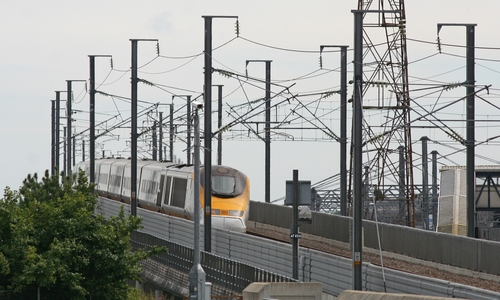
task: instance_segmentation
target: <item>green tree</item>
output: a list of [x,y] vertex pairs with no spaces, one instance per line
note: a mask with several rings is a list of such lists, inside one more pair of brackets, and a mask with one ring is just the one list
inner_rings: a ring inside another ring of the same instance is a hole
[[108,220],[100,215],[93,215],[97,204],[97,198],[84,173],[80,172],[76,180],[65,179],[61,185],[57,176],[49,176],[48,170],[40,182],[37,175],[27,177],[18,192],[5,189],[4,196],[0,201],[0,292],[10,290],[14,298],[30,298],[40,288],[42,299],[125,299],[130,290],[127,280],[137,280],[140,271],[139,262],[151,255],[166,250],[157,248],[149,251],[144,250],[132,251],[130,241],[130,233],[140,228],[141,219],[130,216],[126,217],[122,209],[119,215]]

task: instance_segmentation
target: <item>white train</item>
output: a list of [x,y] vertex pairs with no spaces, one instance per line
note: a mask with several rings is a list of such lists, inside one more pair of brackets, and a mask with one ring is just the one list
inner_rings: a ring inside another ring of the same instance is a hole
[[[194,167],[189,165],[143,160],[137,160],[137,199],[139,207],[164,213],[192,220],[194,209]],[[225,166],[212,166],[212,197],[211,201],[212,215],[212,226],[240,232],[246,232],[246,223],[248,219],[250,182],[246,175],[235,169]],[[127,159],[100,159],[95,161],[95,175],[96,189],[101,196],[130,204],[131,186],[131,161]],[[200,171],[200,197],[201,207],[204,208],[204,167]],[[81,162],[76,166],[89,174],[90,162]],[[203,223],[203,209],[200,209],[201,219]]]

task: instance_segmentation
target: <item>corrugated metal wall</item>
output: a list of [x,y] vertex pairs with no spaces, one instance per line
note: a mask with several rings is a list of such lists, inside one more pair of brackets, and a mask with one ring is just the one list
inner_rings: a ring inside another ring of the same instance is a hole
[[[498,256],[500,252],[500,243],[496,242],[422,230],[413,228],[383,223],[378,223],[379,228],[382,250],[420,259],[500,276],[500,260]],[[325,213],[312,212],[312,225],[301,225],[299,231],[344,242],[349,242],[349,218]],[[250,220],[284,228],[290,228],[292,208],[260,202],[251,202],[250,212]],[[363,220],[364,234],[364,246],[378,250],[376,222]]]
[[[292,277],[292,249],[291,245],[263,239],[244,234],[214,228],[212,232],[212,253],[224,257],[244,262],[288,277]],[[352,260],[335,256],[313,250],[301,248],[299,252],[302,262],[299,268],[299,279],[305,282],[323,282],[323,292],[336,296],[346,289],[352,289]],[[389,293],[403,293],[477,299],[500,299],[500,293],[493,292],[440,280],[410,274],[392,270],[385,268],[386,288]],[[157,213],[139,209],[138,213],[143,219],[144,231],[164,239],[191,247],[193,247],[193,224],[189,221],[170,217]],[[364,263],[363,268],[363,289],[370,291],[382,292],[384,287],[382,272],[380,267]],[[101,208],[98,212],[108,217],[117,214],[120,208],[120,203],[100,198]],[[348,234],[336,232],[339,226],[343,226],[348,229],[348,218],[337,217],[341,219],[335,221],[327,220],[333,224],[342,224],[335,227],[326,226],[320,228],[326,232],[335,231],[334,236],[344,237]],[[277,209],[269,206],[266,215],[275,219],[280,219],[276,216],[283,216],[282,225],[286,224],[285,212],[270,214],[270,210]],[[389,227],[394,231],[384,230],[385,234],[397,234],[396,228]],[[252,204],[252,209],[259,210],[258,205]],[[126,215],[129,209],[125,204]],[[483,245],[484,249],[489,248]]]

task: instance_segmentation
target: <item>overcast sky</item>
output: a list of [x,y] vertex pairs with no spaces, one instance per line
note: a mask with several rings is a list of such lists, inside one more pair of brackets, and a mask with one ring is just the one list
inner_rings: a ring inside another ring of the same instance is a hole
[[[234,1],[156,1],[152,0],[134,1],[95,1],[30,0],[14,1],[2,0],[0,14],[0,118],[2,125],[0,132],[0,186],[17,189],[29,173],[41,173],[50,168],[51,100],[55,99],[55,91],[66,91],[66,80],[89,80],[89,55],[113,55],[113,70],[109,58],[97,58],[96,63],[96,79],[102,92],[130,98],[130,39],[159,39],[160,57],[156,52],[156,42],[139,42],[140,78],[153,82],[156,86],[139,85],[139,98],[147,102],[141,108],[153,103],[172,104],[172,94],[189,94],[196,98],[203,90],[203,60],[204,30],[203,15],[239,16],[240,38],[235,38],[235,21],[231,19],[213,19],[213,47],[222,46],[214,51],[214,68],[245,73],[245,60],[250,59],[272,60],[273,93],[281,92],[281,87],[294,85],[291,92],[296,94],[338,89],[338,72],[318,72],[320,54],[288,50],[317,51],[322,44],[353,45],[353,10],[357,7],[357,0],[315,1]],[[476,23],[476,46],[500,48],[499,20],[500,2],[496,0],[415,0],[406,2],[408,48],[410,81],[417,82],[421,77],[438,81],[460,82],[465,80],[465,59],[448,55],[437,55],[418,61],[437,53],[437,46],[425,42],[436,42],[436,23]],[[320,134],[303,131],[294,133],[294,142],[277,137],[272,144],[272,200],[281,197],[285,189],[284,181],[292,179],[292,169],[298,169],[300,179],[316,182],[338,172],[338,143],[323,141]],[[253,140],[233,134],[223,144],[223,163],[238,168],[252,179],[252,199],[263,200],[264,180],[264,143],[253,136]],[[243,89],[241,81],[223,76],[215,72],[212,83],[224,85],[224,100],[229,106],[263,97],[263,83],[255,82]],[[478,50],[475,57],[484,58],[476,64],[477,83],[499,88],[500,78],[500,50]],[[114,98],[98,95],[96,106],[99,120],[111,120],[103,127],[117,124],[129,114],[130,103]],[[499,110],[490,105],[478,112],[480,118],[491,121],[478,130],[482,141],[498,135],[495,120],[500,120]],[[74,108],[81,111],[74,116],[82,126],[88,118],[88,98],[84,84],[74,82]],[[99,148],[115,155],[126,149],[127,130],[99,139]],[[443,43],[465,45],[465,29],[445,28],[440,33]],[[325,68],[339,71],[338,53],[323,54]],[[253,77],[264,79],[264,65],[252,64],[246,70]],[[477,150],[482,156],[496,158],[498,151],[494,142],[491,147]],[[324,116],[335,133],[339,135],[337,114]],[[176,141],[175,156],[185,160],[185,153],[180,136]],[[458,55],[466,55],[463,48],[448,47],[444,51]],[[328,105],[338,113],[338,96],[334,96]],[[498,106],[498,92],[493,90],[488,99]],[[429,129],[422,133],[446,141],[433,130]],[[295,82],[294,79],[312,73],[319,76]],[[449,157],[459,164],[465,164],[465,159]],[[465,112],[463,103],[459,104],[458,114]],[[179,108],[183,103],[178,98],[173,104]],[[418,142],[420,132],[411,138]],[[437,99],[427,99],[428,103],[436,103]],[[480,165],[493,163],[479,160]],[[457,94],[465,94],[463,87]],[[61,99],[67,100],[64,92]],[[420,144],[414,144],[418,151]]]

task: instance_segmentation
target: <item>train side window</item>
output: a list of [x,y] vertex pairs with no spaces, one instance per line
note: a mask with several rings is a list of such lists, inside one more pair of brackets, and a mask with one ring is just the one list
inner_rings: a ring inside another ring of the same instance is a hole
[[163,202],[164,205],[169,205],[170,196],[171,192],[171,185],[172,177],[168,176],[167,179],[165,190],[165,192]]
[[164,185],[165,175],[161,175],[160,184],[159,189],[157,194],[157,198],[156,203],[157,201],[157,206],[161,206],[161,198],[164,187]]
[[118,186],[120,185],[121,177],[122,176],[116,175],[112,175],[112,177],[111,181],[113,186]]
[[101,174],[104,175],[100,177],[100,182],[103,184],[107,184],[108,174],[106,173]]
[[145,193],[146,193],[150,194],[151,190],[152,183],[149,179],[148,181],[147,179],[145,189]]
[[156,193],[157,187],[158,186],[156,182],[152,181],[148,181],[149,184],[148,187],[147,193],[153,195]]
[[123,185],[124,187],[125,188],[130,190],[131,185],[130,182],[131,181],[130,177],[125,177]]
[[173,185],[172,206],[181,207],[179,208],[184,208],[186,195],[187,183],[187,179],[181,178],[173,178]]

